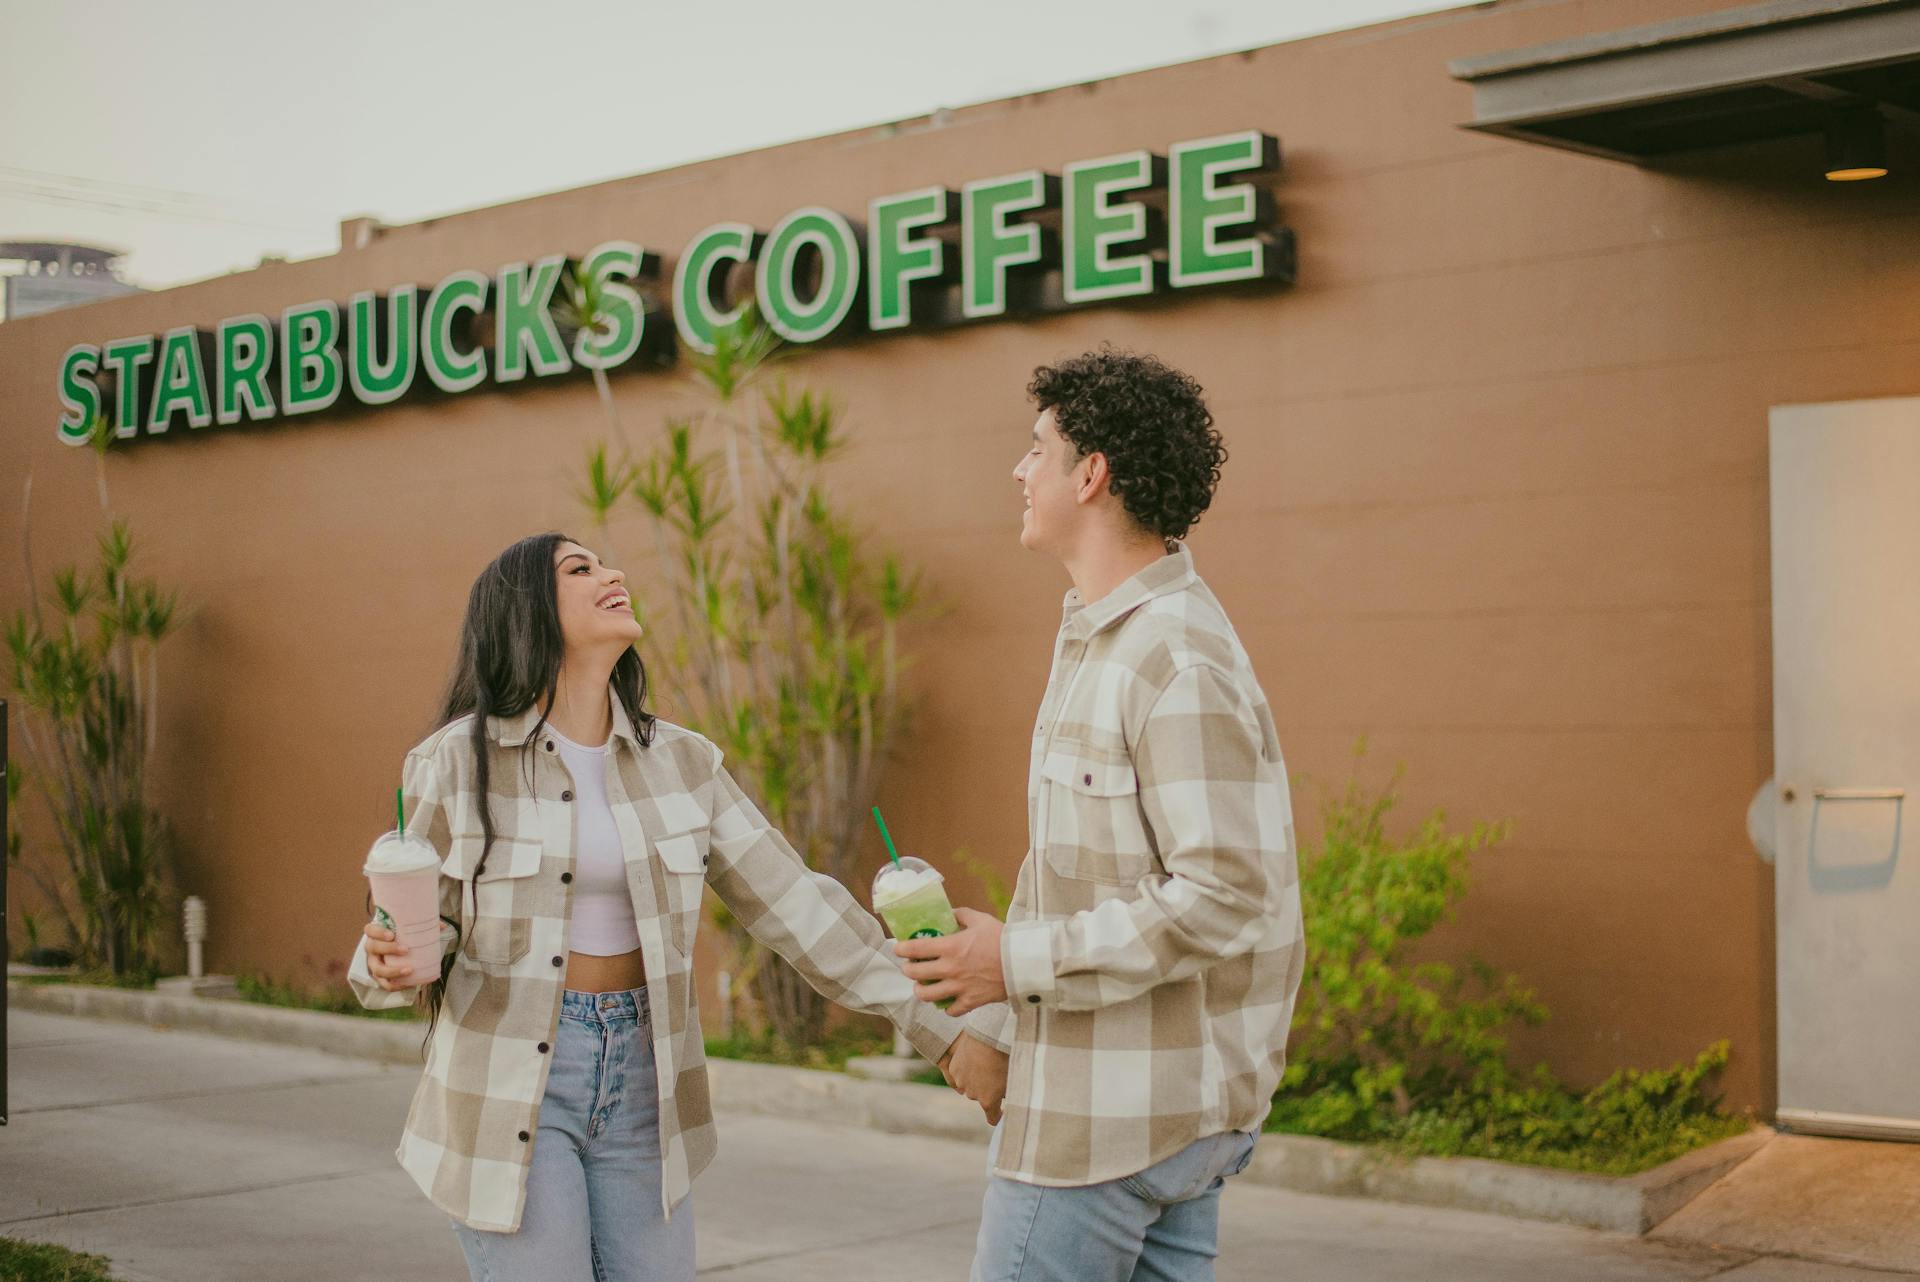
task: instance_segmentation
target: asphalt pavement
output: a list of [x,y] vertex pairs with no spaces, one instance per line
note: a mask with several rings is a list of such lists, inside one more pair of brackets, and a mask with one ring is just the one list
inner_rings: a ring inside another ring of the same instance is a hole
[[[54,1242],[108,1256],[124,1282],[396,1282],[460,1282],[468,1276],[446,1220],[401,1173],[391,1155],[418,1070],[197,1033],[15,1009],[8,1020],[11,1124],[0,1132],[0,1235]],[[770,1117],[722,1114],[720,1158],[695,1186],[701,1276],[737,1282],[965,1282],[984,1181],[982,1145]],[[1230,1184],[1224,1198],[1219,1282],[1538,1282],[1565,1279],[1581,1282],[1858,1282],[1913,1277],[1692,1243],[1654,1240],[1484,1215]]]

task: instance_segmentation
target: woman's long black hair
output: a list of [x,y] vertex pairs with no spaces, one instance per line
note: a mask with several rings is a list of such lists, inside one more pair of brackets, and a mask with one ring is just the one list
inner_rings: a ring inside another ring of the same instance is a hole
[[[473,714],[469,733],[474,764],[473,792],[478,801],[484,846],[471,878],[477,883],[496,835],[490,802],[489,717],[512,718],[532,707],[551,708],[565,651],[555,584],[554,557],[558,545],[576,541],[556,531],[522,538],[502,552],[475,580],[468,598],[455,666],[444,697],[439,725]],[[638,652],[628,647],[615,663],[609,683],[642,744],[651,743],[654,717],[643,709],[648,681]],[[428,987],[429,1039],[440,1008],[453,958],[450,953],[443,961],[439,979]],[[521,750],[523,764],[531,773],[533,745],[547,719],[544,710]]]

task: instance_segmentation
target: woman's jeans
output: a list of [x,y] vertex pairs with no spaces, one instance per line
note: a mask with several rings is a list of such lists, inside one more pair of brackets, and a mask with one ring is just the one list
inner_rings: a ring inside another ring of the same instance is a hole
[[670,1222],[663,1216],[658,1088],[646,991],[636,990],[595,994],[566,990],[532,1154],[523,1218],[518,1232],[500,1233],[453,1225],[475,1282],[691,1282],[695,1275],[694,1217],[691,1196],[677,1205]]
[[[1200,1139],[1174,1155],[1131,1176],[1081,1187],[1044,1187],[1009,1180],[990,1171],[971,1282],[1212,1282],[1217,1253],[1219,1198],[1226,1177],[1242,1171],[1251,1158],[1255,1138],[1247,1132],[1229,1131]],[[1001,1133],[996,1130],[991,1149],[997,1151]]]

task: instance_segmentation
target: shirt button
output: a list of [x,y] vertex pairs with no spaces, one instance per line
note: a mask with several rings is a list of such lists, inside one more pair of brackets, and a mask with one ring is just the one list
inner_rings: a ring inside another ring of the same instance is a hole
[[560,879],[563,883],[571,883],[573,876],[571,872],[562,872]]
[[561,798],[562,802],[570,802],[573,798],[573,794],[570,790],[562,791]]
[[545,1042],[538,1043],[537,1049],[539,1053],[544,1054],[548,1052],[550,1048],[549,1043]]
[[517,1134],[520,1141],[525,1142],[529,1141],[530,1135],[528,1131],[522,1130]]
[[1089,774],[1084,775],[1084,783],[1089,786],[1093,783],[1093,777]]
[[552,965],[555,967],[561,967],[564,963],[563,957],[555,955],[552,959]]
[[1033,995],[1029,995],[1028,1000],[1031,1004],[1037,1004],[1041,1001],[1039,995],[1035,994]]
[[544,744],[545,750],[551,752],[555,751],[555,746],[552,740],[547,740]]

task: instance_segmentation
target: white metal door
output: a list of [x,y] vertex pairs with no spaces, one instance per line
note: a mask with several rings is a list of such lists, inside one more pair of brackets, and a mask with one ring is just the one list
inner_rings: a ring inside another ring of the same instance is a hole
[[1920,851],[1913,850],[1920,814],[1906,815],[1908,801],[1920,802],[1920,398],[1777,407],[1771,412],[1771,477],[1779,1120],[1797,1130],[1920,1139]]

